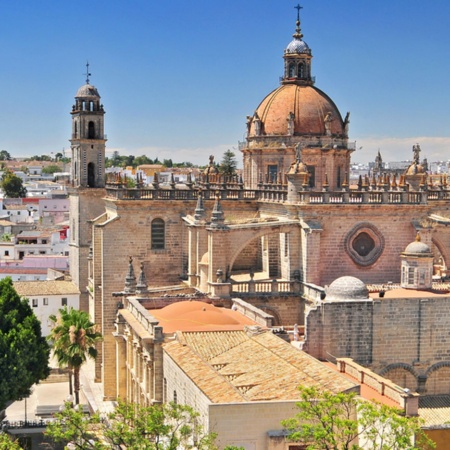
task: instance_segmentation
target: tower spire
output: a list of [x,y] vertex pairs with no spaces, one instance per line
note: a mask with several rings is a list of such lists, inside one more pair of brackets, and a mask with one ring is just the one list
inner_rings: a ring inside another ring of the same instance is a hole
[[294,39],[295,38],[301,39],[303,36],[302,32],[301,34],[300,21],[300,10],[304,8],[298,4],[293,8],[297,9],[297,16],[296,27],[296,31],[293,35]]
[[86,84],[89,84],[89,78],[91,75],[91,73],[89,71],[89,63],[87,60],[86,67],[86,73],[84,74],[86,77]]

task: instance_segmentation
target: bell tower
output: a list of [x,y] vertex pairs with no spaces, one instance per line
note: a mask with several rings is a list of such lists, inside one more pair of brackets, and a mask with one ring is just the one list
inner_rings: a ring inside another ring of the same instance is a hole
[[104,133],[104,111],[103,106],[100,102],[100,96],[96,88],[89,83],[89,64],[86,64],[86,84],[79,88],[71,112],[72,121],[71,146],[71,154],[72,158],[71,175],[72,187],[69,191],[70,209],[70,272],[73,282],[80,288],[80,309],[91,312],[91,317],[97,319],[93,311],[93,303],[86,288],[89,284],[88,262],[92,240],[92,220],[106,212],[103,199],[106,193],[105,186],[105,149],[106,139]]
[[71,179],[73,187],[103,188],[105,185],[105,147],[106,139],[104,133],[104,116],[105,112],[103,106],[100,102],[100,96],[96,88],[90,84],[89,79],[90,75],[89,70],[89,63],[87,63],[86,80],[86,84],[79,88],[75,98],[75,103],[72,108],[72,136],[71,140],[72,162]]

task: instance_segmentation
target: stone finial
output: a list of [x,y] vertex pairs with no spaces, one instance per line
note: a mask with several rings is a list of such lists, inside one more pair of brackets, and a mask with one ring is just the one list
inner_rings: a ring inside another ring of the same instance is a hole
[[194,218],[196,221],[200,221],[204,219],[205,219],[205,211],[203,201],[203,195],[201,191],[198,192],[197,202],[195,210]]
[[325,173],[325,179],[323,185],[323,190],[326,191],[327,191],[329,187],[328,175],[329,174]]
[[153,181],[152,183],[155,189],[159,187],[159,177],[158,172],[155,172],[154,174]]
[[134,272],[133,263],[133,259],[131,255],[129,258],[129,263],[128,272],[125,278],[125,284],[124,293],[128,294],[133,293],[135,292],[136,288],[136,278]]
[[143,262],[141,262],[140,269],[141,269],[137,285],[136,286],[136,293],[141,294],[146,293],[148,290],[148,286],[144,270],[144,266]]
[[391,187],[393,190],[397,188],[397,185],[396,176],[394,173],[392,179],[391,183]]
[[170,185],[172,189],[174,189],[176,184],[175,181],[173,172],[171,172],[170,179]]
[[223,228],[225,227],[224,222],[224,214],[221,206],[219,193],[217,193],[215,202],[214,207],[212,212],[211,223],[211,228]]
[[185,184],[190,188],[192,188],[193,183],[192,182],[192,173],[190,170],[187,175],[187,180]]

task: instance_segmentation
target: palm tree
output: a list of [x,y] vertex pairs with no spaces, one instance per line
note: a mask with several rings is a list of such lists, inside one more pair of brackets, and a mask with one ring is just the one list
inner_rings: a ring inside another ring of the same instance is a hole
[[90,321],[89,316],[86,312],[70,308],[65,307],[60,309],[58,316],[52,315],[50,318],[54,325],[48,338],[53,344],[53,351],[60,367],[68,367],[72,374],[73,371],[74,384],[75,404],[79,404],[80,376],[80,368],[86,361],[88,357],[94,359],[97,355],[96,343],[102,339],[101,335],[97,330],[96,325]]

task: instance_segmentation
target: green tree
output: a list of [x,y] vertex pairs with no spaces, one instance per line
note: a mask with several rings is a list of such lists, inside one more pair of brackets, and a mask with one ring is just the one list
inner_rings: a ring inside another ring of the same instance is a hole
[[41,324],[34,314],[26,299],[21,299],[15,290],[11,278],[0,279],[0,403],[0,410],[4,409],[9,402],[19,400],[29,396],[31,387],[36,383],[48,377],[50,370],[48,365],[49,353],[49,347],[41,332]]
[[26,189],[23,185],[22,179],[9,170],[6,170],[3,175],[0,184],[0,186],[6,198],[21,198],[26,197],[27,193]]
[[308,445],[307,450],[359,450],[363,448],[359,444],[364,442],[364,449],[373,450],[397,450],[406,449],[410,450],[434,448],[434,444],[427,437],[420,427],[420,420],[415,417],[405,417],[399,409],[359,400],[354,393],[341,393],[335,394],[312,387],[299,387],[301,399],[297,404],[299,411],[295,417],[286,420],[281,423],[289,432],[289,439]]
[[221,162],[219,168],[220,173],[226,176],[232,176],[236,174],[237,162],[235,155],[232,151],[228,149],[224,154]]
[[54,354],[60,367],[68,367],[73,373],[74,384],[73,388],[75,396],[75,403],[79,405],[80,375],[80,370],[82,365],[90,358],[95,359],[97,355],[96,345],[102,338],[101,334],[97,331],[96,325],[90,321],[89,316],[86,312],[70,308],[65,307],[59,310],[58,316],[52,315],[48,318],[53,322],[53,327],[48,338],[53,344],[53,348]]
[[48,166],[47,166],[42,169],[42,173],[47,174],[54,174],[55,172],[59,172],[61,171],[61,167],[55,164],[53,164]]
[[9,435],[5,433],[0,431],[0,450],[22,450],[22,448],[19,444],[17,440],[13,440]]
[[56,421],[47,426],[46,434],[57,442],[65,444],[72,441],[80,450],[89,449],[100,450],[114,448],[123,448],[145,450],[176,450],[181,449],[216,450],[214,434],[205,432],[199,422],[199,414],[189,406],[174,404],[158,404],[147,407],[120,402],[115,410],[102,420],[97,413],[86,417],[78,407],[72,408],[69,402],[65,404],[65,409],[56,415]]
[[5,161],[5,160],[9,161],[12,160],[11,156],[9,152],[5,150],[1,150],[0,153],[0,161]]

